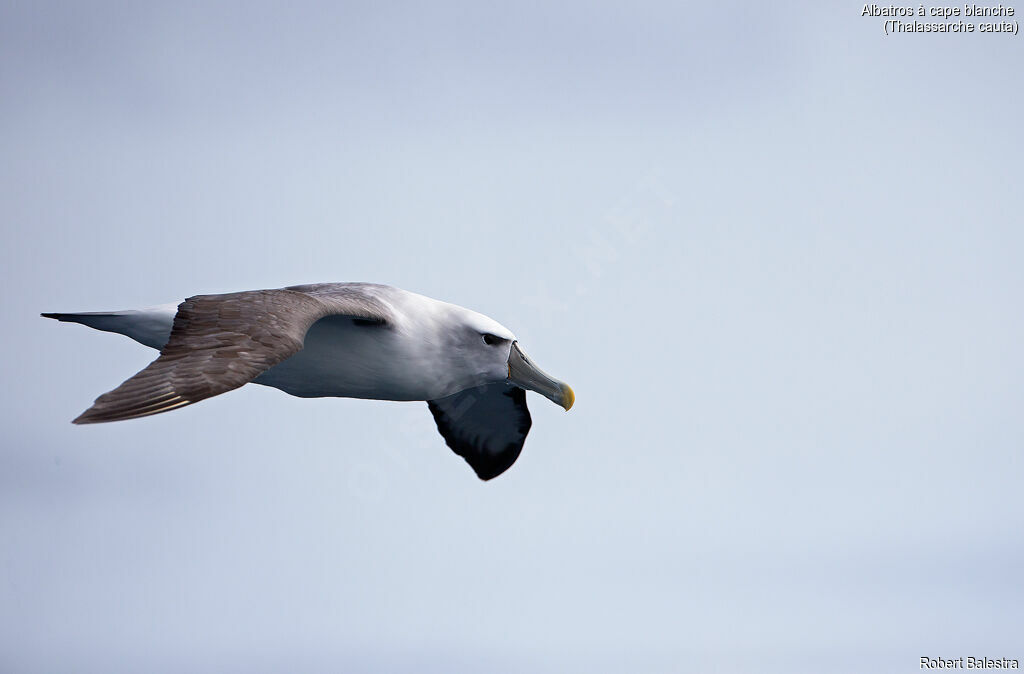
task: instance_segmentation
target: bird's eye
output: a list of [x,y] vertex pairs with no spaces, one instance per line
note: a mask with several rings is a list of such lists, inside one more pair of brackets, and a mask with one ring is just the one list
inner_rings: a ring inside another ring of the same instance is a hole
[[488,333],[484,333],[482,336],[484,343],[488,345],[496,345],[502,342],[503,340],[495,335]]

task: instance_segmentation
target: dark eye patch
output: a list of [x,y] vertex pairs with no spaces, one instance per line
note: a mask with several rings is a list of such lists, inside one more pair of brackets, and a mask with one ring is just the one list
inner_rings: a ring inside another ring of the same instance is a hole
[[504,340],[501,338],[489,333],[484,333],[482,336],[484,343],[488,345],[496,345],[502,343]]

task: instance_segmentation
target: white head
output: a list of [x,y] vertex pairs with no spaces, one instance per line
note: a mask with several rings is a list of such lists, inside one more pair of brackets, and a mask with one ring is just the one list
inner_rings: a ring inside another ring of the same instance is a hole
[[568,385],[549,376],[532,363],[519,347],[515,336],[509,329],[485,315],[454,305],[449,305],[452,320],[446,321],[447,326],[445,340],[450,351],[456,353],[473,380],[472,386],[505,381],[513,385],[537,392],[568,410],[574,403],[574,393]]

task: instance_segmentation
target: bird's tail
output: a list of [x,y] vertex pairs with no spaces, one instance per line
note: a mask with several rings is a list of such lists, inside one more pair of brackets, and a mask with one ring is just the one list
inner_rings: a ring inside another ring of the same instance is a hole
[[115,312],[53,313],[41,313],[42,317],[54,319],[63,322],[79,323],[98,330],[113,332],[124,333],[124,312]]
[[176,309],[176,305],[162,305],[142,310],[115,311],[111,312],[53,313],[49,312],[40,314],[42,317],[54,319],[63,322],[79,323],[98,330],[123,334],[147,346],[160,350],[169,338]]

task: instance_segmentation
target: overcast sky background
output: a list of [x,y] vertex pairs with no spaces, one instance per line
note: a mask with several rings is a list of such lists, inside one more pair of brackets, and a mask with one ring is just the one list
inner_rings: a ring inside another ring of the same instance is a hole
[[[610,672],[615,671],[914,672],[922,655],[1024,657],[1024,462],[1024,368],[1021,38],[999,34],[890,36],[855,3],[653,3],[349,4],[345,3],[2,3],[0,13],[0,276],[4,285],[0,409],[0,662],[3,672]],[[156,355],[124,337],[39,319],[38,312],[128,309],[200,294],[349,279],[387,283],[480,310],[511,328],[537,364],[576,388],[577,406],[569,413],[530,393],[534,426],[519,462],[504,476],[483,484],[438,436],[425,404],[298,398],[254,385],[170,414],[118,424],[74,428],[68,421]]]

